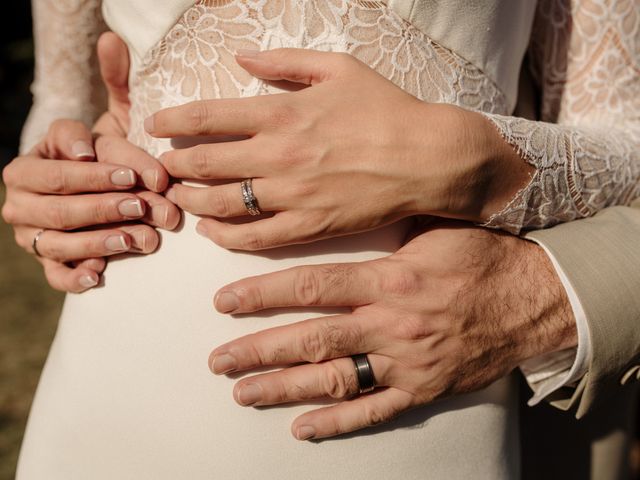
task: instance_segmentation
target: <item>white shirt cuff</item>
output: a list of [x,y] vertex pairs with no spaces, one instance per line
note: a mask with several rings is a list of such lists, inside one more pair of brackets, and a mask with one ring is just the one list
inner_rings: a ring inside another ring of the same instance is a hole
[[548,255],[566,291],[576,321],[578,345],[572,348],[539,356],[526,361],[520,367],[528,383],[535,393],[528,401],[529,407],[537,404],[550,394],[565,386],[574,384],[587,372],[591,356],[591,345],[586,315],[578,297],[568,278],[555,258],[545,246],[535,239],[531,239],[540,245]]

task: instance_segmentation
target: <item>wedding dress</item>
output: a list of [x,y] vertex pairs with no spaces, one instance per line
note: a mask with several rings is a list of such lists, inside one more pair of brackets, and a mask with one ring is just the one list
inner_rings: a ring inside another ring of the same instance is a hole
[[[316,312],[282,312],[233,318],[216,313],[211,306],[212,292],[232,280],[302,264],[369,260],[392,252],[402,244],[406,227],[401,223],[371,233],[255,254],[225,251],[195,233],[196,217],[185,213],[184,225],[176,232],[163,233],[159,252],[146,257],[123,256],[110,261],[103,287],[67,297],[57,333],[34,400],[19,463],[18,479],[159,479],[182,478],[261,479],[518,478],[519,469],[516,393],[510,377],[499,381],[482,391],[417,409],[388,424],[323,442],[297,442],[289,432],[291,420],[314,405],[304,404],[261,409],[239,407],[231,398],[232,380],[210,374],[206,360],[213,347],[247,333],[320,314]],[[278,92],[236,66],[232,53],[238,49],[292,47],[349,52],[423,101],[451,103],[482,111],[537,169],[538,174],[511,204],[492,218],[488,224],[511,230],[565,221],[638,194],[637,130],[621,132],[610,149],[597,142],[595,154],[607,157],[607,165],[597,170],[612,193],[563,209],[534,203],[545,194],[571,193],[574,200],[585,191],[574,166],[591,171],[573,158],[589,136],[570,126],[574,119],[563,105],[546,114],[549,121],[565,120],[568,127],[544,126],[507,117],[515,106],[519,68],[530,38],[536,2],[525,0],[460,1],[402,0],[384,2],[357,0],[139,0],[35,0],[38,43],[36,102],[23,142],[30,144],[54,117],[74,117],[90,122],[102,106],[91,45],[103,27],[100,8],[110,28],[127,40],[132,58],[130,81],[132,106],[130,140],[156,155],[172,147],[169,141],[152,139],[143,132],[142,119],[157,109],[197,99],[259,95]],[[539,181],[540,171],[557,181]],[[527,137],[528,127],[542,133]]]

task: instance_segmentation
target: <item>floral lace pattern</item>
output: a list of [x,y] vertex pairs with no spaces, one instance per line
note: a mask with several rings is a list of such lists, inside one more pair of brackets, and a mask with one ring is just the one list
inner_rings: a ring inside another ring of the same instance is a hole
[[56,119],[67,118],[79,120],[90,126],[105,109],[106,97],[99,72],[96,53],[96,45],[100,34],[107,30],[101,15],[101,0],[37,0],[32,2],[33,6],[34,28],[36,39],[36,60],[35,81],[32,88],[34,96],[34,105],[22,133],[21,150],[24,153],[44,137],[50,124]]
[[489,115],[505,139],[517,149],[525,160],[537,169],[532,181],[500,212],[492,216],[486,225],[518,233],[522,228],[535,229],[592,215],[608,206],[628,204],[640,195],[640,6],[636,0],[590,0],[539,0],[531,45],[532,71],[542,88],[541,120],[554,124]]
[[448,103],[493,113],[507,113],[507,98],[483,72],[456,54],[440,46],[380,2],[336,0],[201,0],[185,13],[178,23],[146,57],[141,68],[133,77],[131,87],[132,103],[130,140],[154,154],[158,153],[158,143],[142,130],[142,119],[159,109],[184,103],[191,100],[260,95],[275,92],[273,88],[240,68],[235,61],[234,52],[239,49],[266,49],[289,47],[348,52],[370,66],[408,92],[424,101]]

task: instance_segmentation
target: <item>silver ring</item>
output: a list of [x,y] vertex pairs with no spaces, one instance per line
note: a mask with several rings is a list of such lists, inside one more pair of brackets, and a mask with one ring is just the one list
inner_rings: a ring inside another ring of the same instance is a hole
[[247,210],[250,215],[255,216],[259,215],[262,213],[258,205],[258,201],[253,193],[252,186],[252,179],[245,179],[241,184],[241,190],[244,203]]
[[358,382],[359,394],[370,392],[375,388],[376,384],[375,378],[370,363],[366,354],[359,354],[351,357],[354,363]]
[[41,257],[42,257],[38,249],[37,244],[40,239],[42,235],[46,230],[47,229],[43,229],[36,233],[36,234],[33,239],[32,244],[32,248],[36,256]]

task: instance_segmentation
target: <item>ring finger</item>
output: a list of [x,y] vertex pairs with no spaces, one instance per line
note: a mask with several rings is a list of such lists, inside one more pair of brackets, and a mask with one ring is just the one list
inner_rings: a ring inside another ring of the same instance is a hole
[[[271,372],[246,378],[236,384],[233,394],[236,402],[244,406],[262,406],[310,400],[329,397],[336,399],[342,399],[359,393],[359,385],[353,360],[349,356],[315,364],[307,364],[291,367],[275,372]],[[368,358],[376,380],[376,386],[388,386],[389,357],[369,353]]]
[[[207,215],[220,218],[238,217],[249,215],[242,193],[241,184],[237,182],[209,187],[191,187],[175,183],[166,193],[166,197],[184,210],[196,215]],[[252,189],[260,210],[264,212],[282,211],[286,208],[281,189],[273,188],[273,183],[264,179],[259,178],[252,181]]]
[[19,244],[29,252],[36,253],[33,249],[33,241],[38,233],[42,231],[37,241],[37,248],[40,256],[63,263],[85,259],[115,255],[129,251],[134,251],[138,253],[151,253],[157,247],[158,241],[157,234],[152,227],[144,225],[123,226],[119,229],[112,228],[78,232],[67,232],[52,230],[44,230],[31,227],[16,227],[16,237]]

